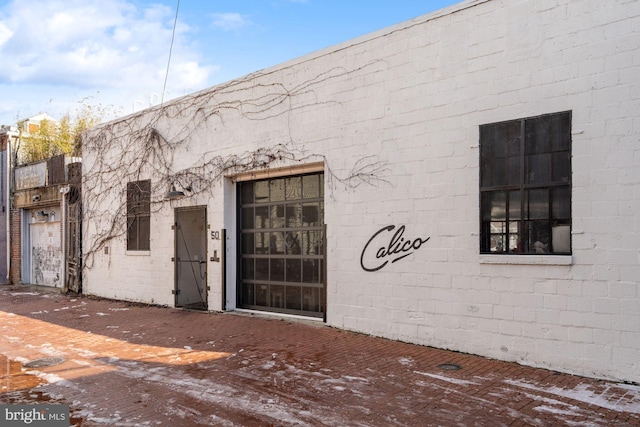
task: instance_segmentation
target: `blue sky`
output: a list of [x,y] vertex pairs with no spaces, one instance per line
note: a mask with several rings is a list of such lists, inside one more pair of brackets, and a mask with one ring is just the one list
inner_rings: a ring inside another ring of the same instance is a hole
[[[0,0],[0,124],[14,124],[17,120],[45,111],[57,119],[67,111],[74,114],[80,103],[102,107],[121,116],[159,103],[161,99],[178,0]],[[391,1],[387,0],[247,0],[223,1],[180,0],[177,23],[166,90],[163,97],[167,100],[218,84],[244,75],[457,3],[458,0]]]

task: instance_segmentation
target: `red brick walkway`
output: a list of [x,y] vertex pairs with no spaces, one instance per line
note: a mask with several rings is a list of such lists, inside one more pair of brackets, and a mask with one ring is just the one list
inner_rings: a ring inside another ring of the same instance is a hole
[[[0,288],[0,355],[1,372],[0,403],[59,403],[71,405],[72,425],[165,426],[218,425],[223,426],[616,426],[640,426],[640,387],[594,380],[457,353],[401,343],[338,330],[323,325],[245,315],[201,313],[104,300]],[[61,358],[65,361],[54,366],[26,369],[19,364],[43,358]],[[443,370],[438,366],[446,363],[460,365],[460,370]]]

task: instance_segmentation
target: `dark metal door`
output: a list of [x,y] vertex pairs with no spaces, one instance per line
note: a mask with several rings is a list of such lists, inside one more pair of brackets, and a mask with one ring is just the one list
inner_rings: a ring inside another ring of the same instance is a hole
[[66,252],[65,256],[66,268],[66,285],[68,290],[77,293],[82,293],[81,274],[82,265],[81,262],[81,238],[82,232],[81,230],[82,218],[80,191],[77,187],[72,186],[68,195],[67,218],[65,242]]
[[206,219],[206,209],[202,207],[183,209],[176,209],[175,242],[175,267],[176,277],[175,292],[176,296],[175,303],[177,307],[194,309],[207,310],[207,265],[206,256],[207,252]]

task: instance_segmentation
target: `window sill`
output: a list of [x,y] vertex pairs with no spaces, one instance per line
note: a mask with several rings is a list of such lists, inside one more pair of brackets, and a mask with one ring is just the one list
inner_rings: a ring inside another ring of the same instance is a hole
[[571,265],[573,262],[571,255],[498,255],[480,254],[480,264],[499,264],[522,265]]
[[125,253],[125,255],[132,256],[150,256],[150,251],[148,250],[143,250],[137,251],[127,250]]

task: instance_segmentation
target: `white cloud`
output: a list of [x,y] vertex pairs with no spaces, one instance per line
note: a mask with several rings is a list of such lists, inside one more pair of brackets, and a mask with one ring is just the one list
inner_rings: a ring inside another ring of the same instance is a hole
[[250,20],[238,13],[217,13],[212,15],[212,26],[225,30],[235,30],[240,28],[245,27],[251,24]]
[[13,31],[12,31],[5,25],[1,22],[0,23],[0,47],[13,36]]
[[[14,0],[0,8],[0,54],[3,64],[0,68],[0,85],[9,87],[32,86],[80,89],[86,93],[114,90],[132,97],[145,97],[154,91],[162,92],[172,35],[175,9],[162,5],[138,6],[130,0],[102,0],[98,2],[83,0]],[[178,20],[172,54],[168,90],[181,96],[186,89],[197,90],[208,86],[211,73],[216,67],[202,64],[202,59],[189,39],[193,29]]]

